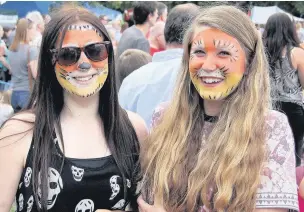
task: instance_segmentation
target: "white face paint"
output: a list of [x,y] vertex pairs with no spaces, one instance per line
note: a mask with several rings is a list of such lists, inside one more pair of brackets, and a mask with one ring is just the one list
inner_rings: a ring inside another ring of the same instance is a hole
[[75,209],[75,212],[93,212],[94,210],[94,202],[92,200],[88,199],[83,199],[85,200],[81,200],[77,205]]
[[[47,208],[48,210],[52,208],[54,205],[56,201],[59,194],[63,188],[63,184],[62,179],[58,172],[58,171],[53,168],[49,168],[48,173],[48,201]],[[39,171],[38,182],[38,204],[41,209],[41,176]]]
[[19,205],[19,211],[22,211],[23,210],[24,200],[23,194],[20,194],[18,201]]
[[116,197],[120,190],[120,187],[118,183],[117,182],[117,178],[121,176],[115,175],[111,177],[110,180],[110,186],[112,190],[112,194],[111,195],[110,200],[112,200]]
[[73,166],[71,168],[73,177],[75,181],[80,182],[82,180],[84,173],[84,169]]
[[29,200],[27,202],[27,212],[31,212],[33,206],[34,200],[33,196],[30,196]]
[[27,167],[24,178],[25,187],[28,187],[30,183],[32,174],[32,169],[29,167]]
[[114,205],[111,209],[123,209],[124,204],[125,206],[125,201],[126,200],[122,199]]

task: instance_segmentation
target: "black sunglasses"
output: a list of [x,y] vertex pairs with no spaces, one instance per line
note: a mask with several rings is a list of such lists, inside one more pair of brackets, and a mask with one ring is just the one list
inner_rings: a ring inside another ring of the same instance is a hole
[[107,45],[111,44],[110,43],[109,41],[106,41],[102,42],[91,44],[81,48],[79,47],[64,47],[60,49],[54,49],[50,50],[53,55],[53,64],[57,61],[60,65],[65,66],[70,66],[76,63],[79,59],[81,55],[82,50],[83,51],[87,57],[89,59],[94,62],[102,61],[108,57],[108,50]]

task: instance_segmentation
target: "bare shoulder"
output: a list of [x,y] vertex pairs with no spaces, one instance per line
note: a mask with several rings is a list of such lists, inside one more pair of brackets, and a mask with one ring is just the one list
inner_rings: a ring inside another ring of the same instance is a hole
[[24,112],[15,115],[12,117],[1,127],[0,132],[0,147],[8,146],[11,145],[19,143],[18,144],[13,146],[23,146],[25,142],[27,147],[27,144],[31,142],[34,124],[35,120],[35,115],[32,113],[28,112]]
[[145,139],[148,135],[148,130],[145,122],[142,117],[135,113],[130,111],[127,111],[128,116],[136,132],[138,139],[141,141],[145,140]]
[[292,49],[292,53],[296,55],[304,55],[304,49],[299,47],[295,47]]
[[302,63],[304,55],[304,49],[303,49],[299,47],[294,47],[291,52],[292,54],[292,55],[296,61],[297,65],[299,63]]

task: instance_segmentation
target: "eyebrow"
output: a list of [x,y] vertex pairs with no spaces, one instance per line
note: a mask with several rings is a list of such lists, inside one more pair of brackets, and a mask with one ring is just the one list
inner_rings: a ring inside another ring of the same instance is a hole
[[232,50],[233,51],[238,52],[237,48],[235,46],[231,41],[227,41],[221,40],[213,39],[213,43],[216,48],[224,48],[228,50]]
[[79,47],[79,45],[75,43],[68,43],[66,44],[62,44],[62,47],[60,48],[69,47]]
[[202,48],[206,47],[205,46],[203,41],[202,40],[201,38],[200,40],[194,41],[193,40],[192,46],[204,47]]

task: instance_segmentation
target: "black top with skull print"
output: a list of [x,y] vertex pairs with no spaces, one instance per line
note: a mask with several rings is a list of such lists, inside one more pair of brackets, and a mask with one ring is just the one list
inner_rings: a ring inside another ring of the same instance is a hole
[[[57,212],[61,211],[72,212],[92,212],[97,209],[122,210],[129,204],[129,200],[124,198],[124,190],[123,181],[117,166],[112,155],[101,158],[91,159],[74,159],[65,157],[65,161],[61,174],[60,171],[60,163],[54,163],[54,167],[49,167],[48,202],[47,209],[51,212]],[[40,207],[40,202],[36,202],[34,197],[31,178],[32,176],[32,171],[33,141],[27,157],[26,165],[21,176],[18,189],[16,195],[17,211],[28,212],[36,212],[38,207]],[[54,145],[55,159],[60,162],[64,156],[59,147],[57,139],[54,139]],[[126,186],[128,190],[127,193],[129,195],[131,186],[131,182],[127,179]],[[38,200],[39,198],[39,188],[38,190]]]

